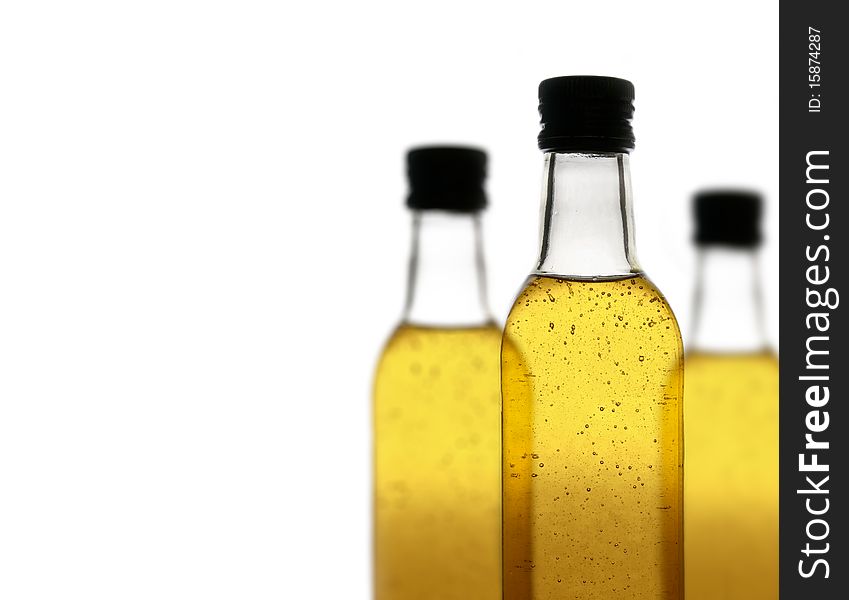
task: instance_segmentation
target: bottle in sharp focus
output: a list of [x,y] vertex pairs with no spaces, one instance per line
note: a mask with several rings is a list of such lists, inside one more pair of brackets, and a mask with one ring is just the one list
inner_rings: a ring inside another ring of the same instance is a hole
[[503,576],[505,600],[602,599],[678,599],[682,593],[682,344],[676,320],[664,298],[639,267],[635,254],[629,155],[635,143],[631,125],[634,89],[629,81],[606,77],[576,76],[543,80],[539,89],[542,128],[538,145],[545,154],[539,262],[514,304],[505,326],[502,356],[503,434]]
[[495,600],[501,597],[500,547],[501,489],[499,352],[502,332],[494,323],[487,305],[480,216],[487,203],[484,188],[486,156],[481,150],[455,147],[428,147],[410,151],[407,159],[410,193],[407,203],[412,212],[413,244],[409,267],[408,293],[403,319],[386,345],[378,365],[374,387],[374,497],[375,597],[379,600]]
[[694,199],[698,256],[693,335],[685,356],[686,393],[685,398],[685,591],[687,600],[775,600],[778,596],[778,359],[765,340],[761,290],[757,272],[757,250],[761,243],[760,218],[763,203],[759,194],[750,191],[726,189],[701,191]]

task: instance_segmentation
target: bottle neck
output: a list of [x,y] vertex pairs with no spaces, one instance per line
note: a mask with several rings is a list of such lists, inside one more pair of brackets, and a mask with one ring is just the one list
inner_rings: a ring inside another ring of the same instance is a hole
[[629,161],[629,155],[621,153],[547,153],[545,157],[539,262],[534,273],[583,279],[602,279],[628,276],[640,272],[635,254]]
[[478,326],[492,322],[486,296],[486,279],[483,253],[481,220],[479,213],[453,213],[434,211],[415,211],[413,215],[413,233],[404,321],[412,324],[430,326]]
[[707,246],[699,249],[697,259],[697,281],[694,299],[692,350],[715,353],[747,353],[763,351],[767,347],[763,319],[761,287],[757,274],[757,256],[755,250]]

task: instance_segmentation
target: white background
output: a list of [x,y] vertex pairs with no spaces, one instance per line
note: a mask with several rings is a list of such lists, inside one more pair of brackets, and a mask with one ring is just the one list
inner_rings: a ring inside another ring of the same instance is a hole
[[764,191],[769,200],[765,269],[771,337],[777,342],[778,14],[775,2],[506,2],[253,2],[247,1],[3,2],[0,19],[0,597],[4,599],[226,598],[365,599],[369,592],[369,389],[374,361],[401,308],[409,222],[404,210],[403,151],[410,145],[432,142],[472,142],[491,151],[490,208],[485,227],[493,305],[502,319],[535,258],[542,155],[536,150],[536,85],[545,77],[566,74],[611,74],[632,79],[637,89],[633,175],[640,263],[669,298],[687,332],[693,265],[688,218],[690,193],[704,185],[741,184]]

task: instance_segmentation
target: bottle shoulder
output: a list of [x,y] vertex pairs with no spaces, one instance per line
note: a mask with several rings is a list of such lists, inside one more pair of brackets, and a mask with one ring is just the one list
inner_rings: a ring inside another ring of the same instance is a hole
[[635,357],[660,356],[666,361],[678,363],[683,359],[683,346],[678,324],[664,297],[647,278],[638,276],[608,280],[579,280],[536,276],[531,278],[517,298],[505,324],[504,340],[514,347],[519,355],[559,357],[562,361],[587,360],[586,352],[602,361],[607,357],[624,353]]
[[[569,314],[577,312],[581,317],[589,313],[597,313],[600,318],[608,314],[617,318],[624,315],[623,310],[633,314],[647,314],[654,313],[665,321],[671,321],[677,331],[678,325],[673,312],[660,290],[643,274],[625,277],[590,279],[574,279],[559,277],[534,275],[529,278],[515,300],[507,320],[508,324],[517,317],[538,314]],[[648,319],[653,327],[656,319]]]
[[760,351],[750,352],[721,352],[692,350],[685,353],[685,362],[688,372],[694,373],[709,372],[742,371],[752,373],[756,372],[768,376],[778,377],[779,371],[779,360],[777,355],[771,348]]
[[444,353],[470,351],[478,349],[485,349],[491,346],[500,344],[502,329],[492,321],[478,325],[464,326],[440,326],[422,325],[402,322],[392,331],[381,352],[378,367],[394,355],[427,355],[435,353]]
[[416,325],[402,324],[391,335],[379,358],[374,378],[375,394],[382,389],[389,394],[402,389],[415,389],[419,386],[465,381],[490,375],[497,381],[497,377],[501,344],[501,329],[493,323],[478,326],[468,327],[424,327]]

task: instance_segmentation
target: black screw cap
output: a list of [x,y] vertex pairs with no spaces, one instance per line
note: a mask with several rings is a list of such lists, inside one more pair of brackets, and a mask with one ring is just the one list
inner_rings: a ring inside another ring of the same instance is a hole
[[721,245],[746,248],[753,248],[758,246],[762,240],[760,224],[762,209],[762,198],[759,193],[747,190],[727,189],[699,191],[694,197],[693,208],[696,223],[695,242],[699,246],[712,245]]
[[435,146],[411,149],[407,155],[407,168],[410,190],[406,205],[414,210],[440,210],[456,212],[474,212],[482,210],[488,204],[483,182],[486,177],[487,156],[484,151],[468,147]]
[[612,77],[594,76],[565,76],[543,80],[539,87],[539,109],[542,129],[538,137],[539,148],[546,152],[631,152],[635,141],[631,123],[633,116],[634,85],[626,80]]

